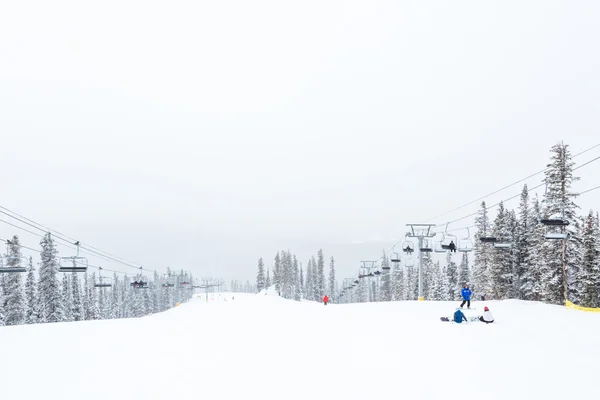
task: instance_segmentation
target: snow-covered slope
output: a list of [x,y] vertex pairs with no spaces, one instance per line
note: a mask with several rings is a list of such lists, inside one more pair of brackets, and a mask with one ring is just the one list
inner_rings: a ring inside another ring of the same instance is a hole
[[488,302],[498,322],[491,325],[476,323],[460,325],[440,322],[438,317],[453,313],[456,303],[411,302],[339,305],[289,301],[273,296],[223,294],[218,301],[205,302],[202,297],[162,314],[137,319],[6,327],[0,328],[0,379],[3,399],[174,399],[179,398],[334,399],[338,398],[433,399],[483,398],[488,399],[529,399],[594,398],[600,395],[600,389],[595,381],[600,350],[597,339],[600,328],[600,316],[542,304],[517,301]]

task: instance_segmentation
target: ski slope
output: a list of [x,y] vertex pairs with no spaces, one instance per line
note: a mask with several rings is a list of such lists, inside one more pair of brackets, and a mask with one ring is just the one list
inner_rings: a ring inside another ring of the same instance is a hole
[[[203,296],[162,314],[136,319],[51,324],[0,328],[0,377],[3,399],[175,399],[182,398],[205,399],[378,399],[534,399],[593,398],[600,395],[600,388],[596,382],[599,353],[600,316],[548,305],[518,301],[487,302],[497,319],[495,324],[474,323],[461,325],[440,322],[439,317],[453,313],[456,303],[422,302],[373,303],[325,306],[311,302],[296,302],[269,295],[259,295],[223,294],[205,302]],[[474,301],[473,307],[483,308],[483,304]]]

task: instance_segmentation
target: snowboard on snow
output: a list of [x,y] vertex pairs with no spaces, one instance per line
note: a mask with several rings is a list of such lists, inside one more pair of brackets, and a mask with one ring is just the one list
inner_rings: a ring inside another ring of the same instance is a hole
[[[479,320],[479,317],[477,316],[468,316],[467,318],[467,322],[475,322]],[[440,317],[440,320],[443,322],[454,322],[453,317],[452,319],[448,317]]]

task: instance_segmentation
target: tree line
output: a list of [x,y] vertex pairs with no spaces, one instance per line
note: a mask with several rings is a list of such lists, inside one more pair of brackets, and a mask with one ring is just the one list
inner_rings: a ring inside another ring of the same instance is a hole
[[[192,277],[186,273],[172,274],[169,269],[166,277],[156,273],[142,285],[131,284],[142,279],[139,277],[131,278],[127,276],[121,279],[114,272],[110,287],[96,287],[101,278],[95,274],[68,272],[59,277],[59,262],[57,246],[49,232],[40,241],[41,248],[39,268],[36,272],[32,257],[28,259],[25,280],[20,272],[7,272],[0,274],[0,325],[12,325],[109,319],[139,317],[167,310],[179,303],[188,301],[192,296]],[[20,267],[23,262],[19,237],[15,235],[9,242],[6,257],[0,258],[0,262],[6,261],[6,268]],[[109,278],[103,278],[105,283]]]
[[325,256],[321,248],[316,255],[309,258],[306,269],[300,264],[296,256],[289,251],[281,251],[276,254],[272,268],[273,273],[271,278],[271,269],[267,269],[265,274],[265,267],[262,257],[258,262],[258,268],[256,282],[256,290],[259,292],[264,289],[273,286],[279,295],[288,299],[300,300],[305,299],[317,301],[321,301],[326,294],[329,297],[331,302],[335,302],[339,291],[335,273],[335,260],[333,256],[329,260],[329,267],[328,278],[325,277]]

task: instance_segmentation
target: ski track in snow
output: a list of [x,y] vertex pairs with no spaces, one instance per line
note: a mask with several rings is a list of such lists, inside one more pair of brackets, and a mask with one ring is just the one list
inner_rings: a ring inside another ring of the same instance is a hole
[[[456,399],[474,396],[489,399],[529,399],[593,398],[600,395],[600,388],[595,382],[597,371],[595,366],[600,356],[597,336],[600,331],[600,316],[538,303],[518,301],[488,302],[496,320],[494,324],[471,323],[462,325],[440,322],[439,317],[453,314],[458,302],[405,302],[338,305],[285,300],[275,296],[234,294],[235,300],[224,294],[207,303],[199,297],[170,311],[138,319],[49,324],[0,328],[0,372],[3,399],[128,399],[221,398],[294,399],[319,398]],[[483,309],[482,302],[474,302],[474,308]]]

